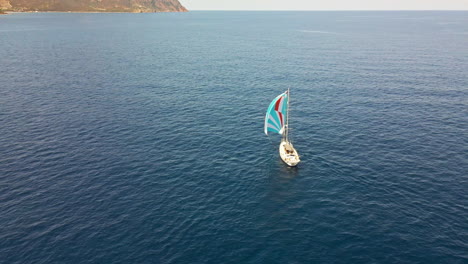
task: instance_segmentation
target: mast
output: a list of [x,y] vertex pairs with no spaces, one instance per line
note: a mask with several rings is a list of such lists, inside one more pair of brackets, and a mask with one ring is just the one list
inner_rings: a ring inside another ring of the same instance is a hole
[[288,133],[289,135],[289,109],[290,93],[290,89],[288,86],[287,96],[288,100],[287,101],[287,110],[286,125],[285,130],[286,128],[285,135],[286,135],[285,137],[287,142],[289,142]]

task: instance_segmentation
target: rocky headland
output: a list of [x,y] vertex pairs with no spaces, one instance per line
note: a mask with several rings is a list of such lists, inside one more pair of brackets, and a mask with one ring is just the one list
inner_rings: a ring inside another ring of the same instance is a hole
[[0,0],[0,10],[6,11],[23,12],[33,12],[37,11],[42,12],[52,11],[57,12],[126,12],[139,13],[162,12],[187,12],[186,8],[180,4],[179,0]]

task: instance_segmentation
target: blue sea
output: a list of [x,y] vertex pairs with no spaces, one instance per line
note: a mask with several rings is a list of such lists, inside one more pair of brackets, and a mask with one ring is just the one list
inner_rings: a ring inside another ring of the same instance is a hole
[[[468,263],[468,12],[398,12],[197,12],[184,13],[126,14],[58,13],[18,13],[0,16],[0,264],[41,263],[281,263]],[[278,157],[279,136],[263,134],[264,116],[271,99],[291,88],[290,136],[303,161],[295,168],[287,167]]]

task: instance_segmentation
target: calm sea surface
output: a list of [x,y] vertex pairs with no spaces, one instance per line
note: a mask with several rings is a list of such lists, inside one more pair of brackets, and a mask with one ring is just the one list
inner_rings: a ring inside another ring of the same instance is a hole
[[[337,263],[468,263],[468,12],[191,12],[166,14],[103,14],[35,13],[0,16],[0,263]],[[287,168],[278,156],[279,135],[263,135],[263,117],[270,101],[289,87],[291,91],[291,136],[303,160],[298,168]]]

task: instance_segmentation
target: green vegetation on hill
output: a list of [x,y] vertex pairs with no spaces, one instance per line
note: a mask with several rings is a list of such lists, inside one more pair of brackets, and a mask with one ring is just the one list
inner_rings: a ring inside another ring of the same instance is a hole
[[182,6],[178,0],[59,0],[61,1],[53,0],[0,0],[0,9],[12,11],[24,12],[37,11],[52,11],[91,12],[186,12],[187,10]]

